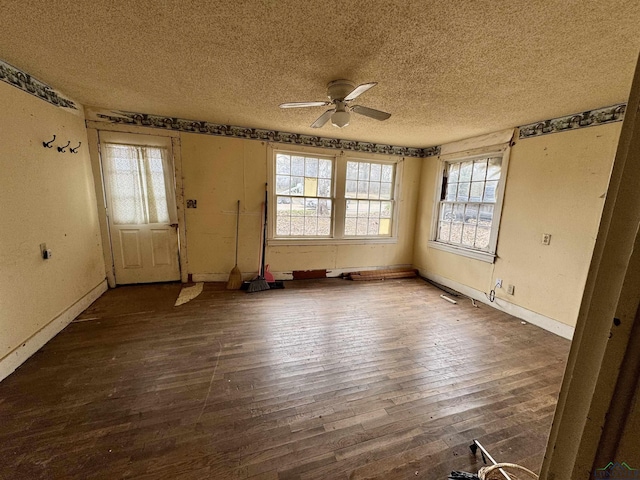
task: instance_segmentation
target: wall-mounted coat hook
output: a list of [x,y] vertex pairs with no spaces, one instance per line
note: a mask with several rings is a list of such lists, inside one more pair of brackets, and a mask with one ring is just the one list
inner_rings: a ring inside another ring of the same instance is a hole
[[70,141],[68,141],[67,144],[61,147],[57,147],[58,152],[64,153],[66,148],[70,145]]
[[74,148],[71,148],[70,146],[70,152],[75,154],[75,152],[76,154],[81,145],[81,142],[79,142],[78,146]]
[[53,147],[52,143],[55,141],[56,137],[55,133],[52,140],[48,142],[41,142],[43,143],[43,147],[47,148],[51,148]]

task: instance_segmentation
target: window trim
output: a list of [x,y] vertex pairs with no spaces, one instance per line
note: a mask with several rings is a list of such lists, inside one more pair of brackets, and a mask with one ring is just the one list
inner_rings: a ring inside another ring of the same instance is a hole
[[[396,244],[398,240],[399,218],[401,185],[403,158],[391,158],[374,154],[369,154],[361,156],[355,155],[350,151],[348,155],[344,151],[327,153],[314,148],[288,149],[270,145],[268,151],[267,165],[268,183],[268,198],[269,206],[267,214],[268,219],[267,244],[287,246],[296,245],[328,245],[389,244]],[[332,237],[275,237],[275,211],[273,207],[276,203],[275,182],[275,158],[278,153],[324,158],[333,160],[334,170],[332,193],[333,216],[331,226]],[[346,208],[345,187],[347,161],[382,163],[395,165],[394,172],[392,202],[393,206],[391,234],[387,236],[344,236],[344,229]]]
[[[428,247],[490,263],[494,263],[497,256],[497,250],[502,211],[510,154],[510,143],[501,145],[444,155],[439,157],[438,173],[436,177],[430,240],[428,242]],[[438,228],[443,176],[447,163],[457,163],[484,158],[501,156],[501,173],[496,194],[496,199],[488,252],[472,248],[437,241]]]

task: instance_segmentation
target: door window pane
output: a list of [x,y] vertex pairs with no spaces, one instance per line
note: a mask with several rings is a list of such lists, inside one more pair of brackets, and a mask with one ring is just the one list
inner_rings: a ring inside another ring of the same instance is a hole
[[163,148],[116,144],[104,144],[105,175],[109,186],[110,196],[110,212],[111,222],[116,225],[134,224],[169,223],[169,212],[167,202],[167,192],[170,186],[166,184],[165,166],[167,153]]

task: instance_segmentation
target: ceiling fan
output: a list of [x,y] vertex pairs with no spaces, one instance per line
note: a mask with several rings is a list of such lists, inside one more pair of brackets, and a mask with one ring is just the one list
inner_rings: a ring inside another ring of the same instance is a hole
[[377,82],[368,83],[362,84],[356,87],[353,82],[346,80],[336,80],[329,83],[327,87],[327,95],[330,101],[295,102],[279,104],[280,108],[299,108],[306,107],[327,106],[331,105],[332,107],[319,117],[316,121],[311,124],[311,128],[321,128],[330,118],[332,125],[340,128],[346,127],[350,121],[350,112],[352,112],[378,120],[386,120],[392,115],[385,112],[360,105],[350,105],[350,103],[362,94],[377,85]]

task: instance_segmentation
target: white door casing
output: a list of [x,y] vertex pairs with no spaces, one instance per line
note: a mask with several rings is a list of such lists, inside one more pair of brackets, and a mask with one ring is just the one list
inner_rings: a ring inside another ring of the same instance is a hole
[[100,149],[105,190],[108,221],[116,284],[163,282],[180,280],[180,270],[178,254],[178,241],[173,158],[170,138],[111,132],[100,132]]

